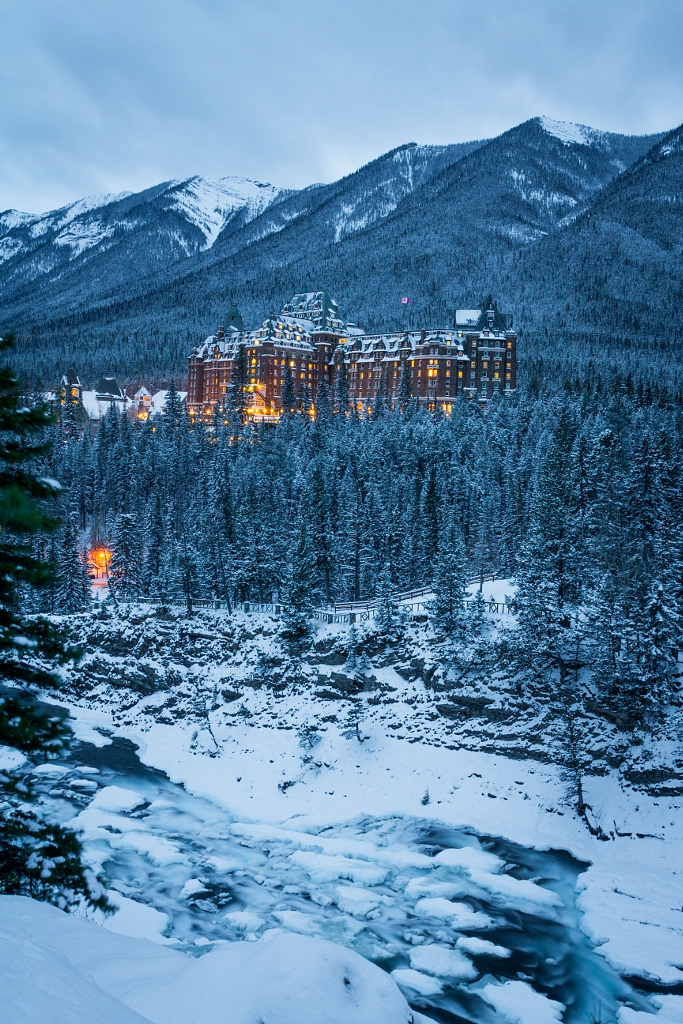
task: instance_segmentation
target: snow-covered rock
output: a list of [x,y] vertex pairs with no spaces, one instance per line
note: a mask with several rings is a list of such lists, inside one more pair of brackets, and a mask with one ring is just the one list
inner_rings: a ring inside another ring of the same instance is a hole
[[411,1024],[416,1018],[391,977],[351,950],[317,938],[275,932],[256,942],[237,942],[218,946],[197,959],[143,940],[115,935],[89,921],[67,915],[52,907],[23,897],[0,897],[0,944],[3,967],[3,1014],[14,1024],[259,1024]]

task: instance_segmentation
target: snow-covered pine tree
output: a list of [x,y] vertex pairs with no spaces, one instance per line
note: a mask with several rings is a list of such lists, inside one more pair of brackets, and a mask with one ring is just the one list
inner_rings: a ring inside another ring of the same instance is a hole
[[312,394],[311,389],[308,383],[304,383],[300,388],[299,399],[299,406],[303,415],[309,418],[312,405]]
[[303,522],[299,528],[297,545],[289,561],[285,586],[285,612],[283,616],[283,625],[282,634],[284,638],[293,641],[299,641],[309,636],[311,628],[309,614],[314,605],[316,591],[313,582],[315,575],[315,556],[311,547],[306,527]]
[[345,354],[343,350],[341,350],[335,374],[334,387],[334,407],[335,411],[338,415],[347,416],[349,408],[349,391],[348,378]]
[[238,344],[236,355],[232,362],[231,378],[227,390],[227,406],[229,414],[230,428],[237,432],[245,420],[246,414],[247,377],[244,346]]
[[440,535],[433,580],[434,597],[433,610],[435,621],[444,632],[451,635],[463,627],[465,609],[464,602],[466,593],[467,573],[465,548],[459,526],[452,515]]
[[329,499],[327,492],[326,478],[322,459],[316,459],[312,468],[309,490],[309,514],[311,526],[311,539],[316,561],[318,577],[322,582],[325,604],[330,604],[332,600],[332,579],[334,567],[334,537],[330,522]]
[[386,637],[391,637],[394,633],[399,622],[399,607],[393,595],[394,589],[389,566],[385,564],[380,571],[378,582],[378,594],[379,602],[375,614],[375,623]]
[[678,626],[676,613],[660,582],[654,580],[643,611],[643,633],[638,660],[639,673],[642,680],[642,709],[645,715],[656,721],[661,721],[678,688],[677,652],[678,642]]
[[140,532],[138,525],[133,515],[128,513],[121,513],[116,520],[112,554],[108,570],[109,584],[117,600],[132,601],[139,598],[141,589],[142,565],[142,556]]
[[381,375],[377,389],[376,396],[372,404],[372,417],[374,421],[380,420],[385,414],[387,410],[388,396],[388,389],[387,372],[385,368]]
[[62,614],[66,614],[87,610],[91,603],[91,582],[86,563],[78,545],[77,513],[73,512],[66,516],[62,526],[58,545],[57,582],[55,598],[55,610]]
[[184,529],[177,546],[177,570],[180,586],[188,615],[192,615],[193,607],[193,602],[199,595],[201,575],[200,570],[200,560],[196,548],[187,531]]
[[329,422],[331,415],[331,403],[330,390],[329,386],[324,379],[318,386],[315,406],[316,420],[322,424]]
[[[46,406],[26,406],[11,368],[0,367],[0,628],[0,702],[0,744],[40,761],[66,753],[71,737],[67,718],[41,707],[24,687],[59,689],[60,679],[53,669],[71,657],[62,637],[46,619],[23,616],[19,598],[24,588],[42,588],[51,582],[53,569],[33,556],[29,542],[31,535],[54,530],[58,523],[46,513],[43,503],[58,494],[59,484],[36,474],[35,463],[46,456],[45,436],[51,420]],[[16,768],[5,768],[0,775],[0,893],[24,895],[54,903],[65,909],[83,901],[104,908],[108,905],[99,881],[83,866],[81,842],[72,830],[51,822],[30,808],[36,798],[27,769],[21,764]],[[11,346],[11,338],[0,339],[0,351]]]
[[162,421],[167,430],[171,432],[179,425],[182,415],[182,406],[175,381],[174,377],[171,377],[165,400],[162,416]]
[[297,411],[297,402],[292,372],[288,362],[285,367],[281,389],[281,403],[282,413],[284,417],[292,415]]
[[155,488],[154,493],[145,510],[145,530],[144,557],[141,574],[141,590],[147,596],[151,596],[162,569],[164,548],[166,543],[166,527],[163,510],[161,489]]

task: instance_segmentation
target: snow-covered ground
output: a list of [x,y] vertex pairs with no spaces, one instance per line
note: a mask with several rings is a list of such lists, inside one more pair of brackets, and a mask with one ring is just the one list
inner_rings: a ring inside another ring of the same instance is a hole
[[[584,778],[586,798],[607,839],[595,839],[574,812],[560,768],[537,760],[520,760],[461,746],[448,721],[431,712],[423,679],[407,679],[390,666],[373,668],[379,688],[346,700],[325,699],[325,690],[239,686],[249,673],[233,659],[230,691],[200,715],[171,707],[165,690],[145,696],[104,686],[70,706],[79,740],[98,746],[105,768],[95,772],[95,747],[81,747],[81,767],[61,776],[57,765],[45,770],[45,781],[66,820],[77,800],[89,860],[106,872],[118,910],[103,930],[152,941],[175,957],[208,950],[199,962],[218,965],[226,940],[238,965],[248,948],[276,950],[305,936],[322,957],[328,940],[373,962],[395,1001],[402,991],[415,1010],[457,1013],[462,1019],[517,1022],[614,1020],[618,1009],[620,1024],[641,1024],[655,1012],[663,1022],[683,1021],[683,881],[680,797],[650,796],[629,786],[616,771]],[[126,1000],[119,974],[109,989],[146,1019],[170,1024],[177,1019],[155,995],[145,1003]],[[212,659],[192,666],[190,658],[177,668],[215,694]],[[580,1005],[570,981],[548,980],[553,972],[582,978],[595,1006]],[[123,737],[136,744],[140,762],[167,775],[147,772],[119,757]],[[253,641],[267,647],[267,617],[244,619]],[[503,583],[485,585],[484,596],[502,600],[511,589]],[[359,1020],[341,1002],[339,1016],[310,1019]]]
[[56,909],[21,897],[0,897],[0,960],[3,970],[3,989],[0,1019],[11,1024],[225,1024],[255,1024],[260,1021],[282,1024],[338,1024],[344,1020],[362,1024],[418,1024],[421,1015],[413,1013],[397,987],[386,974],[359,955],[339,945],[298,935],[274,934],[256,944],[244,942],[221,945],[197,959],[143,940],[120,936],[77,917],[69,917]]
[[283,825],[305,833],[360,816],[425,818],[460,829],[469,828],[541,850],[564,849],[591,865],[579,880],[579,906],[583,913],[582,927],[613,967],[626,974],[646,977],[668,985],[683,983],[683,823],[680,800],[650,797],[625,791],[613,776],[586,780],[586,797],[600,821],[612,824],[610,841],[595,840],[567,805],[566,789],[557,768],[533,762],[522,763],[478,752],[438,748],[392,738],[376,727],[363,726],[368,738],[362,743],[347,739],[332,725],[314,749],[315,762],[303,767],[301,746],[295,731],[263,727],[243,720],[212,729],[222,748],[218,757],[197,753],[196,727],[154,725],[146,731],[130,727],[118,730],[140,745],[140,760],[166,772],[171,780],[228,810],[238,821]]

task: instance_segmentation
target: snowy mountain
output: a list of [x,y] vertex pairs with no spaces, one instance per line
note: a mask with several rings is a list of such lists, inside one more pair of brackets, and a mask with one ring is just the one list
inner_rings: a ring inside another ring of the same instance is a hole
[[146,285],[142,284],[151,274],[174,273],[172,267],[182,264],[181,277],[201,269],[197,258],[215,247],[221,256],[244,250],[294,224],[304,223],[318,235],[318,245],[332,242],[359,231],[392,212],[400,200],[477,143],[436,147],[410,145],[390,153],[340,182],[292,192],[245,179],[228,177],[213,181],[197,177],[180,182],[165,183],[141,193],[96,197],[38,217],[11,211],[0,216],[4,234],[0,235],[0,288],[6,311],[16,310],[15,323],[42,313],[95,306],[109,299],[140,290],[155,291],[159,286],[158,275]]
[[[15,329],[26,342],[26,369],[35,374],[35,340],[54,341],[60,353],[51,364],[42,344],[40,373],[61,374],[64,360],[78,364],[84,374],[99,375],[103,363],[125,379],[150,370],[182,372],[191,343],[220,321],[226,302],[236,299],[247,322],[256,322],[303,286],[332,288],[344,314],[371,329],[396,328],[398,294],[411,294],[413,316],[426,323],[447,323],[455,303],[471,303],[490,291],[504,292],[508,307],[522,310],[529,282],[517,275],[517,254],[533,252],[545,239],[567,232],[610,183],[645,155],[663,136],[625,136],[537,117],[491,140],[447,146],[401,146],[336,182],[291,193],[237,178],[211,182],[197,178],[163,184],[139,194],[109,197],[36,218],[10,211],[2,216],[0,295],[3,304],[2,329]],[[547,302],[563,305],[561,281]]]
[[10,210],[0,215],[0,271],[5,291],[19,296],[34,308],[36,291],[51,285],[69,301],[83,291],[83,279],[90,281],[90,298],[95,298],[104,285],[121,288],[131,279],[138,279],[156,270],[210,248],[220,233],[239,229],[288,192],[271,185],[233,176],[211,181],[197,176],[185,180],[167,182],[142,192],[92,196],[46,214],[32,215]]
[[505,288],[511,295],[516,293],[520,316],[529,326],[544,325],[594,339],[614,339],[629,346],[638,338],[647,339],[669,352],[680,351],[683,334],[680,317],[670,315],[679,305],[682,285],[683,219],[680,200],[683,177],[683,127],[678,127],[662,139],[596,195],[590,204],[572,217],[565,230],[552,234],[522,254],[516,266],[507,270]]

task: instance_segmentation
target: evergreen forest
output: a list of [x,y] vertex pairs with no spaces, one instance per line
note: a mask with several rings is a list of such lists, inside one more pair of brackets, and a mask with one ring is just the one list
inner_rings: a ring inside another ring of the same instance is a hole
[[111,410],[95,435],[79,428],[68,414],[56,428],[47,470],[64,484],[60,534],[41,541],[40,557],[60,566],[52,588],[41,593],[37,610],[68,614],[88,607],[87,552],[102,544],[112,550],[109,578],[116,603],[143,599],[166,605],[218,600],[229,608],[242,601],[283,601],[302,623],[312,608],[343,601],[386,597],[395,591],[434,585],[437,621],[455,648],[468,642],[461,629],[465,580],[490,571],[518,580],[519,630],[497,648],[500,669],[552,689],[570,679],[587,678],[598,704],[630,723],[657,722],[676,695],[676,648],[683,645],[683,405],[666,390],[615,375],[609,382],[586,369],[559,387],[541,376],[511,397],[493,399],[485,408],[462,399],[447,419],[410,403],[392,411],[378,399],[372,416],[360,418],[340,393],[320,393],[315,421],[303,411],[285,415],[276,426],[245,423],[232,397],[211,423],[190,422],[172,389],[165,413],[140,424]]

